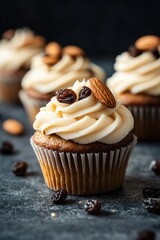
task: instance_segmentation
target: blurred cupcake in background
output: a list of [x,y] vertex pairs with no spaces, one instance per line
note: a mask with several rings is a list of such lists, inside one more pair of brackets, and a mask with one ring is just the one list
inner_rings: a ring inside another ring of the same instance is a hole
[[150,35],[148,36],[144,36],[140,38],[135,42],[134,46],[130,47],[128,51],[123,53],[116,58],[116,61],[114,66],[116,71],[107,81],[107,85],[117,94],[122,103],[130,109],[134,117],[135,121],[135,131],[137,136],[141,139],[147,140],[154,139],[152,140],[160,139],[160,38],[157,36]]
[[74,46],[67,46],[62,48],[59,43],[51,42],[46,46],[44,54],[39,55],[34,57],[32,62],[31,69],[24,77],[22,81],[22,86],[23,90],[20,91],[20,98],[28,114],[30,121],[33,122],[35,118],[35,116],[39,111],[40,107],[44,106],[55,94],[57,90],[66,88],[72,85],[78,79],[88,79],[94,76],[103,80],[105,80],[106,74],[102,68],[92,63],[86,56],[84,51],[80,47]]
[[22,28],[24,29],[9,30],[4,33],[0,42],[0,101],[4,102],[13,103],[18,102],[19,96],[18,98],[18,93],[20,89],[21,85],[21,80],[25,73],[29,70],[30,66],[30,62],[32,57],[42,51],[43,46],[44,48],[45,41],[43,37],[34,34],[31,30],[27,28]]

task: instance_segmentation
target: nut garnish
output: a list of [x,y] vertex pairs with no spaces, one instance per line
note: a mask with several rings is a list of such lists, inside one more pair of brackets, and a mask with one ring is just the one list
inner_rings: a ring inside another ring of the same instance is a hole
[[115,108],[116,106],[116,101],[112,93],[109,88],[105,85],[99,80],[95,78],[91,78],[90,80],[89,78],[89,86],[94,95],[99,101],[100,102],[106,106],[108,108]]
[[43,57],[43,62],[46,64],[51,66],[52,65],[56,64],[59,60],[59,58],[54,56],[45,54]]
[[84,50],[77,46],[71,45],[69,46],[67,46],[63,48],[63,53],[66,54],[67,54],[73,57],[84,56],[85,54]]
[[49,55],[53,55],[58,56],[62,54],[62,49],[59,43],[55,42],[50,42],[45,48],[45,52]]
[[158,36],[150,35],[146,35],[148,36],[144,36],[138,39],[135,43],[135,45],[138,49],[143,50],[151,50],[157,48],[160,44],[160,38]]
[[9,119],[5,121],[4,120],[2,127],[3,125],[3,129],[8,133],[14,135],[20,135],[24,132],[24,128],[22,123],[14,119]]
[[5,31],[2,36],[4,38],[8,40],[11,40],[15,33],[15,30],[14,29],[10,29],[6,31]]

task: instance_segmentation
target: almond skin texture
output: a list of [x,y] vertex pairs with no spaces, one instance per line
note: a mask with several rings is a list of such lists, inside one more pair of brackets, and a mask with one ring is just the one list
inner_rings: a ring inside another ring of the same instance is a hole
[[140,38],[135,42],[135,47],[136,45],[137,49],[142,50],[151,50],[157,48],[160,44],[160,38],[158,36],[150,35],[146,35],[148,36],[144,36]]
[[23,124],[16,120],[12,119],[7,119],[9,120],[4,121],[2,126],[4,130],[8,133],[12,135],[20,135],[24,133],[24,129]]
[[84,56],[85,54],[85,52],[80,47],[72,45],[68,46],[67,46],[63,48],[63,53],[66,54],[67,54],[73,57]]
[[90,80],[89,78],[89,87],[94,95],[99,101],[100,102],[106,106],[108,108],[115,108],[116,106],[116,101],[112,93],[109,88],[105,85],[99,80],[95,78],[91,78]]
[[50,42],[45,48],[45,52],[49,55],[51,55],[60,56],[62,53],[62,49],[59,43],[55,42]]

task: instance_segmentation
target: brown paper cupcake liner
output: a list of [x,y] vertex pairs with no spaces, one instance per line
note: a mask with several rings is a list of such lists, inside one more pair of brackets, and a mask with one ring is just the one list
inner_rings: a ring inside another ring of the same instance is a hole
[[139,139],[144,140],[160,140],[160,107],[158,106],[151,106],[145,107],[147,106],[128,106],[128,108],[131,112],[134,118],[134,132]]
[[69,194],[78,195],[84,195],[99,194],[111,191],[121,186],[124,180],[125,173],[128,161],[131,153],[138,139],[134,136],[134,138],[132,142],[126,146],[119,149],[111,150],[106,151],[108,152],[88,153],[83,153],[61,152],[50,150],[46,148],[36,145],[31,137],[31,144],[39,162],[44,178],[46,184],[49,188],[53,190],[57,190],[63,188],[67,190]]
[[32,125],[33,121],[34,123],[35,117],[38,113],[41,107],[44,107],[47,103],[47,101],[36,99],[34,99],[28,96],[27,93],[23,90],[22,89],[19,93],[19,97],[24,107],[29,119]]

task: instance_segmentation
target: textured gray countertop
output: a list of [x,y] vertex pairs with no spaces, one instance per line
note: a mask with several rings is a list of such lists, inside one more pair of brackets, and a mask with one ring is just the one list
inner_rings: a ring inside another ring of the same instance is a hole
[[[160,239],[160,216],[149,213],[145,210],[142,204],[143,200],[142,191],[144,187],[151,186],[160,187],[160,177],[154,175],[149,169],[150,162],[154,159],[160,157],[160,143],[138,143],[130,159],[125,180],[123,187],[112,193],[96,197],[102,202],[102,211],[100,215],[96,216],[88,215],[84,210],[84,203],[90,197],[69,196],[65,204],[61,205],[55,205],[51,203],[52,191],[48,190],[44,183],[42,175],[38,163],[29,143],[29,139],[33,132],[32,128],[29,124],[24,111],[21,106],[14,106],[0,105],[0,142],[8,140],[14,144],[16,151],[15,155],[0,155],[0,240],[32,240],[36,239],[40,240],[49,239],[70,240],[74,239],[79,240],[83,239],[92,240],[102,239],[123,240],[135,240],[138,232],[145,229],[154,230],[157,234],[157,240]],[[11,136],[5,133],[2,129],[2,122],[8,118],[16,118],[23,122],[26,130],[24,136],[18,137]],[[14,176],[11,170],[14,163],[19,160],[29,162],[29,167],[27,176],[23,177],[18,177]],[[107,69],[110,74],[111,71],[111,62],[102,61],[99,63]],[[52,213],[56,213],[55,217],[51,216]]]

